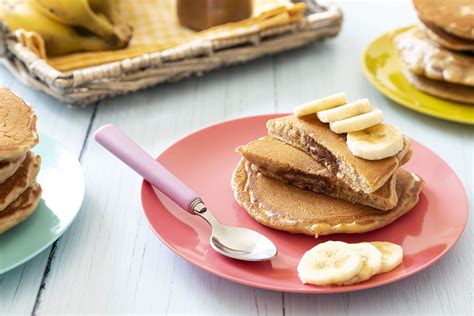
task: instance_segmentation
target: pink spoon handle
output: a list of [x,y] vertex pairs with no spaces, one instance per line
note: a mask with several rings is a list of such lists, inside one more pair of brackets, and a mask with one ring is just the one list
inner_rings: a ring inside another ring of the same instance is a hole
[[109,124],[99,128],[95,134],[96,141],[135,171],[163,193],[188,212],[193,213],[191,206],[192,202],[199,198],[197,194],[187,186],[134,142],[121,131],[113,125]]

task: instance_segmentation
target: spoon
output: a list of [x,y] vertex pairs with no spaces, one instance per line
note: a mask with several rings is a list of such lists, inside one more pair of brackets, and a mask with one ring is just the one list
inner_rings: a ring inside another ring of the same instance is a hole
[[204,219],[210,224],[212,231],[210,238],[210,245],[214,250],[223,255],[232,258],[247,261],[261,261],[268,260],[274,257],[277,253],[276,247],[271,240],[257,232],[246,228],[225,226],[218,221],[206,207],[204,203],[195,192],[178,179],[167,169],[155,160],[138,145],[129,138],[115,126],[108,124],[99,128],[95,134],[96,141],[118,158],[139,174],[155,187],[172,200],[183,209],[192,214],[197,215]]

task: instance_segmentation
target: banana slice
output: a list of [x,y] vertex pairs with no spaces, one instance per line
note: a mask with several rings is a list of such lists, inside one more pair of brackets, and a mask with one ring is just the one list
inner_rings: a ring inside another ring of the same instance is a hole
[[383,112],[379,109],[375,109],[370,112],[362,114],[342,120],[336,121],[330,123],[330,129],[334,132],[339,134],[353,132],[365,129],[380,123],[383,121]]
[[326,123],[337,121],[352,117],[358,115],[370,112],[372,109],[368,99],[363,99],[347,104],[330,109],[322,111],[317,113],[317,116],[321,122]]
[[388,272],[392,270],[402,263],[403,255],[403,251],[402,247],[396,244],[388,242],[369,242],[374,246],[381,252],[382,256],[382,263],[381,268],[378,274]]
[[[319,244],[308,251],[303,255],[298,265],[297,269],[300,280],[304,283],[308,283],[318,285],[340,284],[357,276],[363,266],[362,256],[358,254],[357,250],[347,243],[336,241],[327,241],[327,242]],[[378,251],[373,245],[372,247],[378,252]]]
[[348,103],[347,102],[345,93],[339,93],[337,94],[331,95],[323,98],[312,101],[302,105],[295,107],[294,114],[298,117],[315,113]]
[[391,125],[382,123],[360,131],[348,133],[346,141],[349,149],[352,153],[354,155],[361,158],[369,160],[377,160],[382,159],[396,155],[399,151],[403,149],[403,135],[399,129]]
[[367,242],[352,244],[349,245],[362,257],[363,264],[361,269],[357,275],[346,281],[337,284],[348,285],[358,283],[367,280],[371,277],[376,274],[381,270],[382,264],[382,256],[380,251],[376,247],[371,244]]

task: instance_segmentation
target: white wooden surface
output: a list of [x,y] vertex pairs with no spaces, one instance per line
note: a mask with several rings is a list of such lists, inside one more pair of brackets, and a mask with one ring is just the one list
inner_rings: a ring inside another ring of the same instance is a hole
[[28,263],[0,276],[0,314],[57,313],[143,313],[312,315],[321,314],[473,314],[473,226],[471,218],[463,236],[450,253],[434,266],[408,279],[386,286],[364,291],[334,295],[301,295],[267,291],[235,284],[202,271],[173,254],[150,231],[142,215],[139,197],[140,178],[97,145],[92,139],[93,131],[103,124],[113,122],[150,152],[158,154],[178,139],[199,128],[228,119],[249,115],[274,112],[287,112],[302,102],[338,91],[346,91],[351,98],[367,97],[407,134],[427,145],[449,162],[461,179],[467,191],[472,210],[474,145],[474,128],[430,118],[401,107],[385,98],[366,81],[361,72],[360,56],[363,49],[377,34],[415,22],[415,13],[409,3],[379,2],[342,3],[345,19],[342,33],[335,39],[324,41],[299,50],[214,72],[202,77],[162,86],[100,103],[87,109],[70,110],[52,99],[17,83],[4,69],[0,69],[0,84],[10,87],[34,105],[39,117],[39,128],[62,142],[81,159],[85,171],[87,190],[83,207],[76,221],[53,248],[44,252]]

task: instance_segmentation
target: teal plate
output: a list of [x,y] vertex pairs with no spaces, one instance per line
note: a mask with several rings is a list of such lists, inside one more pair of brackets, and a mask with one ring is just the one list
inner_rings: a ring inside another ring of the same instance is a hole
[[74,220],[80,209],[84,197],[85,189],[84,175],[79,161],[61,145],[56,140],[46,135],[40,134],[40,143],[32,150],[41,156],[42,164],[37,180],[43,188],[42,198],[35,212],[24,222],[0,235],[0,275],[28,261],[47,248],[63,234]]

